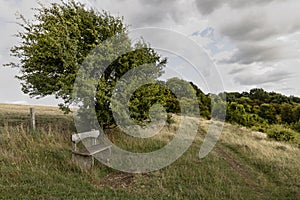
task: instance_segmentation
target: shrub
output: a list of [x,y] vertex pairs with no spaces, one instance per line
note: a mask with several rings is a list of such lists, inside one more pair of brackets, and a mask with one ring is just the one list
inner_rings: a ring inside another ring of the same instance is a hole
[[270,127],[271,128],[267,130],[267,134],[269,138],[272,138],[278,141],[293,141],[295,138],[295,136],[297,133],[291,129],[285,127],[281,125],[274,125]]
[[300,120],[296,122],[292,125],[292,129],[298,132],[300,132]]
[[174,121],[172,114],[169,114],[168,112],[166,121],[168,125],[175,123],[175,119]]
[[264,124],[258,124],[256,125],[251,127],[251,130],[256,131],[257,131],[261,132],[266,133],[268,129],[268,125]]

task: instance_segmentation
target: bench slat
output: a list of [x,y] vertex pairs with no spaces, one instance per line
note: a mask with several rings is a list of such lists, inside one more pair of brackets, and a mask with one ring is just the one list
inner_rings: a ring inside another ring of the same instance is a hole
[[105,150],[109,149],[111,146],[112,145],[101,144],[97,144],[99,145],[94,145],[90,147],[87,147],[87,150],[83,151],[73,151],[74,154],[85,156],[90,156],[98,153]]
[[87,148],[87,149],[90,153],[90,155],[93,155],[100,152],[110,148],[111,146],[112,145],[101,144],[97,144],[99,145],[95,145]]

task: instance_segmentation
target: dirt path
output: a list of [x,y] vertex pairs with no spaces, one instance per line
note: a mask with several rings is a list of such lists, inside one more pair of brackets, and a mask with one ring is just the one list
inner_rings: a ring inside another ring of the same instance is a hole
[[241,176],[245,179],[245,183],[252,189],[256,192],[259,193],[261,193],[261,191],[259,187],[252,178],[248,171],[244,169],[242,165],[234,158],[226,152],[221,148],[217,146],[216,145],[215,150],[224,157],[232,168]]

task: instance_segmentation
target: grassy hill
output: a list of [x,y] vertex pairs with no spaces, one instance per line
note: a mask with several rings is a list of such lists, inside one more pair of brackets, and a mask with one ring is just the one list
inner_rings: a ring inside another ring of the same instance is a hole
[[[86,171],[74,165],[71,160],[71,149],[70,134],[74,131],[71,116],[64,116],[57,108],[41,107],[36,108],[37,112],[37,117],[44,120],[36,131],[32,132],[27,130],[25,121],[27,120],[29,106],[0,105],[0,199],[256,199],[300,199],[300,148],[294,144],[273,141],[267,138],[265,134],[252,131],[243,127],[226,124],[220,139],[212,152],[205,158],[201,160],[198,156],[199,150],[210,122],[203,119],[192,119],[201,121],[196,139],[187,152],[171,165],[161,170],[145,174],[130,174],[119,172],[97,163],[92,170]],[[142,143],[126,137],[117,129],[113,130],[112,141],[123,148],[139,151],[143,150],[147,151],[161,147],[171,140],[178,125],[174,123],[164,128],[160,134]]]
[[[50,133],[51,132],[64,132],[75,131],[73,122],[72,115],[66,115],[60,110],[56,107],[38,106],[34,106],[36,116],[36,125],[38,129],[44,132]],[[24,129],[24,131],[29,131],[30,118],[30,114],[29,109],[33,106],[27,105],[22,105],[0,104],[0,127]]]

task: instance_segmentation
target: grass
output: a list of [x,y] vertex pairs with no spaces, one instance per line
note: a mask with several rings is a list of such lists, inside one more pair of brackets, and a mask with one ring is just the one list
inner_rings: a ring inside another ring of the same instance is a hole
[[[60,110],[56,107],[34,106],[35,111],[36,115],[36,126],[37,128],[46,132],[61,132],[62,130],[66,131],[70,130],[75,131],[74,124],[73,125],[72,115],[66,115]],[[2,128],[24,129],[25,131],[29,131],[30,119],[30,114],[29,109],[33,106],[25,105],[18,105],[4,104],[0,104],[0,132]]]
[[[206,131],[209,125],[209,121],[200,118],[200,126],[196,138],[188,151],[171,165],[161,170],[145,174],[128,174],[118,172],[105,166],[100,163],[96,163],[92,170],[86,171],[74,165],[71,160],[71,144],[69,137],[73,130],[60,130],[50,131],[38,130],[34,132],[30,132],[20,126],[12,127],[2,127],[0,134],[0,199],[256,199],[299,199],[300,195],[299,173],[300,159],[300,149],[294,144],[273,141],[267,138],[265,134],[252,131],[242,127],[226,124],[220,139],[213,151],[203,159],[199,159],[198,154]],[[168,143],[173,138],[179,123],[175,123],[165,127],[159,134],[147,140],[134,139],[125,135],[117,129],[111,131],[111,138],[113,142],[122,148],[136,152],[149,152],[160,148]],[[60,114],[54,114],[57,110],[52,115],[43,111],[51,108],[40,108],[44,116],[65,117]],[[0,112],[4,112],[1,105]],[[26,114],[27,108],[23,108]],[[178,122],[178,116],[174,120]],[[71,118],[67,118],[71,124]],[[47,121],[52,125],[51,120]]]

